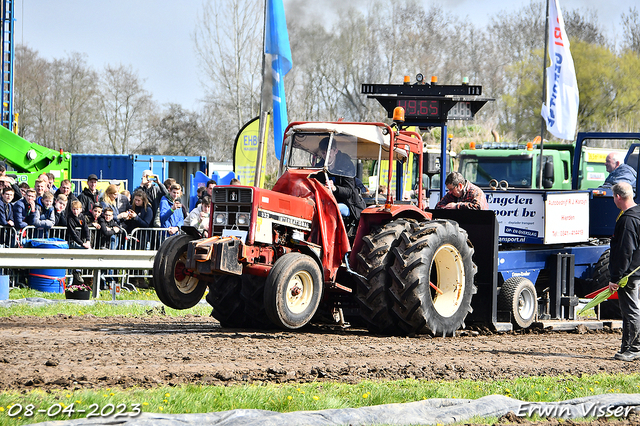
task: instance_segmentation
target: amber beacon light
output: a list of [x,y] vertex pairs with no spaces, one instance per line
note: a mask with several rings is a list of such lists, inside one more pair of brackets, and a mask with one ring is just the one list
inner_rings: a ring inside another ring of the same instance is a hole
[[405,120],[405,109],[402,107],[395,107],[393,111],[393,121],[398,122],[404,122]]

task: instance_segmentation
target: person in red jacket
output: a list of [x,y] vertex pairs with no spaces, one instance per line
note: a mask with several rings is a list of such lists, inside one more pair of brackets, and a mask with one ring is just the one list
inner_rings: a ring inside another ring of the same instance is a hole
[[448,192],[435,206],[436,209],[459,209],[482,210],[487,210],[488,206],[484,192],[478,187],[465,179],[461,173],[457,172],[452,172],[446,177],[445,184]]

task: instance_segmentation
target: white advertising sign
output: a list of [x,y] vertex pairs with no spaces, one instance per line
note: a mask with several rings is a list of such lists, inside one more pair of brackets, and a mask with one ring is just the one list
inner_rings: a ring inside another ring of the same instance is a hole
[[588,241],[589,235],[589,193],[564,193],[548,194],[545,204],[546,211],[545,238],[545,244],[564,243],[581,242]]
[[544,194],[540,193],[503,191],[486,192],[489,209],[495,212],[499,225],[499,241],[502,243],[520,243],[539,244],[544,242],[545,221],[544,212]]

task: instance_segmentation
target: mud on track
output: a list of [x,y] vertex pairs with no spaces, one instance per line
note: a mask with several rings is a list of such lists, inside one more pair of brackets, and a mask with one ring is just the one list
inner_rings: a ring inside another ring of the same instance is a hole
[[519,376],[640,372],[640,361],[625,363],[611,359],[620,346],[620,330],[558,332],[541,330],[520,334],[489,334],[464,332],[462,336],[443,338],[424,336],[410,338],[375,336],[362,329],[342,329],[311,327],[302,332],[263,331],[224,329],[213,318],[192,316],[173,318],[158,315],[138,318],[118,317],[102,318],[91,316],[74,317],[59,315],[52,317],[20,317],[0,318],[0,390],[27,390],[39,388],[149,387],[190,383],[225,385],[257,381],[280,382],[333,381],[353,383],[366,379],[388,380],[410,378],[439,380],[512,378]]

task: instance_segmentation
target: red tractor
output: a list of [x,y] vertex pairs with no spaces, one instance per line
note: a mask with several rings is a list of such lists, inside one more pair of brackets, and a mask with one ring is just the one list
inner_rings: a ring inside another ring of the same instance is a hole
[[[424,209],[421,177],[416,178],[414,200],[394,202],[391,191],[394,184],[390,173],[376,182],[387,182],[386,196],[373,196],[357,222],[352,215],[343,217],[336,199],[327,185],[333,175],[354,178],[356,160],[374,160],[379,166],[383,160],[404,166],[409,155],[413,155],[422,171],[423,142],[419,134],[382,123],[296,122],[289,125],[285,133],[279,178],[272,190],[246,186],[216,186],[212,195],[209,238],[202,238],[195,230],[184,227],[185,233],[167,239],[158,250],[154,266],[154,284],[160,300],[168,307],[186,309],[198,304],[208,287],[206,299],[213,307],[212,315],[225,327],[275,327],[295,330],[313,321],[343,321],[345,313],[349,319],[361,318],[371,331],[387,334],[429,333],[449,336],[462,327],[471,308],[476,268],[472,260],[474,251],[464,230],[451,220],[434,220]],[[338,167],[329,160],[324,162],[323,139],[328,152],[335,148],[350,157],[353,167]]]

